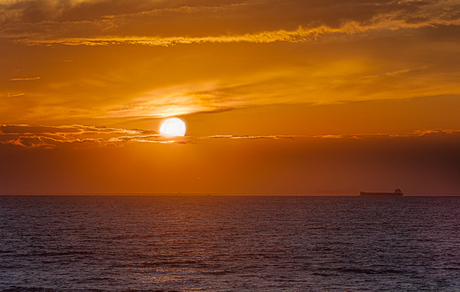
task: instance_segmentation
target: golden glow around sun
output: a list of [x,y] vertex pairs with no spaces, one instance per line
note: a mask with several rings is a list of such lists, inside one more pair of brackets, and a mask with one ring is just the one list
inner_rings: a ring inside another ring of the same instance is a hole
[[177,118],[169,118],[162,123],[160,129],[160,133],[162,136],[169,137],[184,136],[186,132],[186,126],[184,122],[181,119]]

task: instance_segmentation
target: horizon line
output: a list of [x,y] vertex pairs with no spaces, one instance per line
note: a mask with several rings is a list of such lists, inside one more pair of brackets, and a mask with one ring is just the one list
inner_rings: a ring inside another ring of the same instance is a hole
[[[327,194],[305,193],[285,193],[287,194],[279,193],[211,193],[205,192],[201,193],[197,192],[128,192],[84,192],[82,193],[74,192],[22,192],[20,193],[0,193],[0,196],[28,196],[26,195],[35,196],[220,196],[224,197],[225,196],[270,197],[278,196],[279,197],[319,197],[360,197],[359,191],[357,194]],[[418,193],[406,194],[405,192],[404,197],[427,196],[460,196],[460,193]]]

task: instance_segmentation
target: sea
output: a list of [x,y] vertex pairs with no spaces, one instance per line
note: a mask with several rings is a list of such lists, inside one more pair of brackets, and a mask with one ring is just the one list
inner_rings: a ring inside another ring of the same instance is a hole
[[362,197],[238,196],[48,196],[2,195],[0,199],[0,291],[287,291],[460,291],[460,197]]

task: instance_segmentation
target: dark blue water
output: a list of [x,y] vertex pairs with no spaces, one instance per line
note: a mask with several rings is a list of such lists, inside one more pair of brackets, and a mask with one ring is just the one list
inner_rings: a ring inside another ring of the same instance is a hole
[[404,197],[396,198],[328,197],[186,197],[138,196],[134,197],[112,196],[0,196],[0,291],[460,291],[460,197]]

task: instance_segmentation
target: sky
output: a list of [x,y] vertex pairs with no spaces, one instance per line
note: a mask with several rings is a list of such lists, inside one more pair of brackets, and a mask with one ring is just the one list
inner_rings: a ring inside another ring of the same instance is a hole
[[[361,191],[392,191],[399,186],[407,195],[460,195],[460,0],[349,0],[251,0],[0,0],[0,194],[38,193],[195,193],[296,195],[346,191],[356,195]],[[159,133],[160,124],[168,117],[179,117],[188,125],[185,137],[162,137]]]

